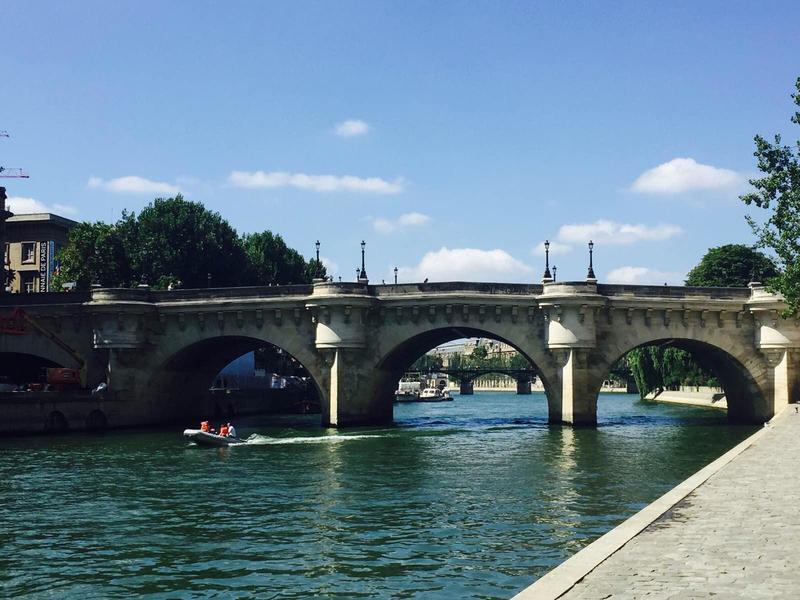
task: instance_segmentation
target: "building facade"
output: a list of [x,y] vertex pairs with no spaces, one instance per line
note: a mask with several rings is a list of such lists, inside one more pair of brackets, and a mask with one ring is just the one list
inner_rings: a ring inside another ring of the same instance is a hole
[[16,214],[6,219],[4,251],[5,249],[4,264],[15,272],[15,277],[6,291],[12,293],[34,293],[50,291],[59,291],[52,288],[53,273],[56,267],[55,256],[59,249],[66,245],[69,232],[78,222],[51,213]]

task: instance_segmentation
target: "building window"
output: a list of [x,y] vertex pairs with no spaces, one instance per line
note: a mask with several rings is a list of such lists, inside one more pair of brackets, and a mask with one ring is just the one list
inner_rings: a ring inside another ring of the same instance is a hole
[[38,287],[38,279],[36,273],[26,273],[22,275],[22,292],[27,294],[36,292]]
[[21,245],[22,250],[22,254],[21,259],[22,264],[35,264],[35,250],[36,242],[23,242]]

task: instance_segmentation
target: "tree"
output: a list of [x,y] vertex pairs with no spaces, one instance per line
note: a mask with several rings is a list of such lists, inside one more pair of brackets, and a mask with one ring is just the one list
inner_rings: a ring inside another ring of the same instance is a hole
[[[316,259],[307,262],[296,250],[288,247],[281,236],[268,231],[259,233],[245,234],[241,239],[244,250],[248,260],[247,282],[251,285],[274,285],[310,283],[317,271]],[[319,265],[319,273],[322,277],[326,274],[324,266]]]
[[731,244],[709,249],[699,264],[690,271],[685,283],[690,286],[721,287],[746,287],[750,281],[759,281],[766,282],[778,275],[778,271],[773,261],[762,253],[742,244]]
[[[754,137],[756,148],[754,155],[758,160],[758,167],[765,177],[749,180],[756,190],[740,197],[745,203],[770,211],[767,220],[762,223],[748,215],[747,220],[757,237],[759,247],[769,248],[775,253],[781,273],[768,282],[768,289],[782,293],[789,306],[789,312],[796,314],[800,311],[800,139],[794,146],[782,145],[780,135],[775,135],[773,144],[758,135]],[[798,109],[791,118],[792,123],[800,126],[800,76],[795,83],[796,92],[791,96]]]
[[235,230],[217,213],[208,210],[202,204],[186,200],[179,194],[176,198],[158,199],[144,208],[138,216],[124,211],[119,226],[125,247],[128,251],[135,276],[151,285],[176,280],[180,281],[185,288],[206,287],[209,283],[216,287],[242,285],[247,266],[246,256]]
[[130,261],[119,230],[116,226],[100,222],[95,223],[83,222],[75,226],[69,233],[68,244],[60,250],[57,258],[60,264],[59,272],[54,278],[53,282],[55,289],[60,289],[63,282],[75,282],[78,289],[88,289],[94,282],[106,287],[130,286],[132,275]]

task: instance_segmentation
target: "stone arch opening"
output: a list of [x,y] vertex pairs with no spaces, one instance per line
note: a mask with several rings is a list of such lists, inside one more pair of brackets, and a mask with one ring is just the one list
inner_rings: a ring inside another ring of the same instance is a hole
[[601,366],[594,371],[592,395],[596,402],[601,387],[613,365],[626,356],[633,350],[648,347],[657,347],[663,349],[674,348],[688,352],[697,364],[716,378],[726,397],[728,409],[728,417],[731,421],[744,422],[758,422],[763,421],[762,415],[768,414],[769,408],[763,385],[765,368],[757,356],[742,360],[727,350],[713,344],[699,340],[676,338],[663,338],[643,342],[626,350],[609,361],[603,361]]
[[[218,336],[193,342],[171,354],[158,367],[150,382],[150,387],[158,399],[160,414],[166,414],[173,420],[185,421],[203,418],[222,419],[271,411],[270,403],[278,399],[285,405],[297,402],[304,412],[319,412],[320,401],[322,397],[318,374],[313,365],[309,366],[277,344],[264,339],[246,336]],[[253,372],[249,377],[224,370],[238,359],[262,349],[266,349],[281,357],[286,365],[292,365],[291,371],[284,370],[283,381],[274,381],[272,372],[265,372],[261,380],[261,388],[256,387],[256,376]]]
[[44,429],[46,432],[55,433],[63,432],[69,430],[69,424],[64,414],[60,411],[55,410],[50,412],[47,417],[45,422]]
[[526,350],[522,344],[484,328],[457,326],[459,327],[442,327],[421,332],[404,339],[383,356],[377,365],[376,397],[383,406],[387,407],[390,415],[395,391],[401,378],[416,360],[431,350],[449,342],[461,339],[474,338],[488,339],[506,344],[515,350],[535,372],[536,376],[542,383],[548,399],[551,394],[551,382],[555,379],[550,371],[550,365],[545,362],[544,357],[537,356],[531,351],[535,346],[531,343],[531,348]]
[[3,380],[11,382],[16,385],[25,385],[35,383],[41,383],[45,381],[43,371],[41,370],[48,368],[63,367],[64,365],[44,356],[19,352],[0,352],[0,376]]
[[98,409],[95,409],[90,412],[86,419],[86,429],[89,431],[104,431],[108,426],[108,420],[104,412]]

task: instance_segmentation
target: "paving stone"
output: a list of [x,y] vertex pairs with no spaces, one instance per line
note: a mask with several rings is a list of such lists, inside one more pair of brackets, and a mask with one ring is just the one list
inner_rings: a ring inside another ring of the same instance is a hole
[[696,598],[800,598],[800,560],[791,560],[800,552],[800,510],[796,505],[800,497],[800,415],[793,412],[775,422],[770,431],[699,487],[660,519],[652,524],[587,575],[561,598],[571,600],[577,599]]

